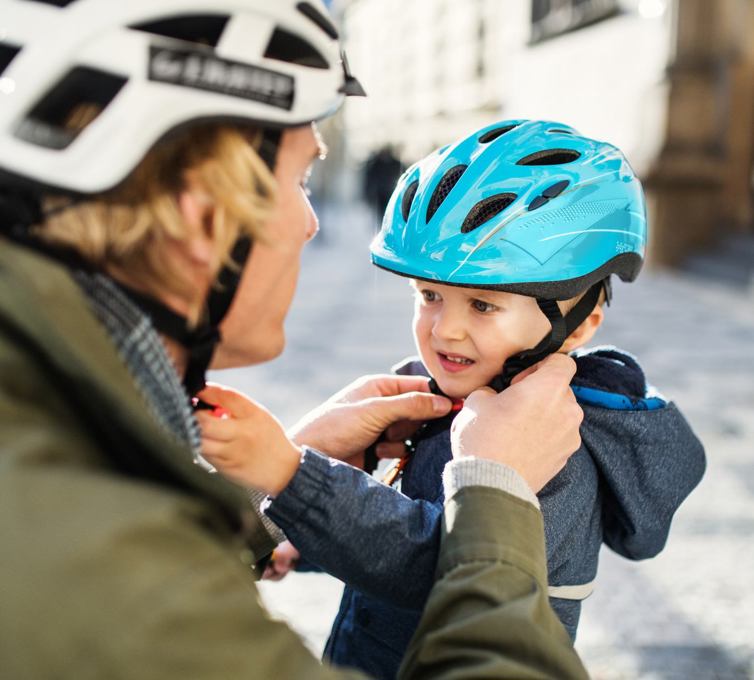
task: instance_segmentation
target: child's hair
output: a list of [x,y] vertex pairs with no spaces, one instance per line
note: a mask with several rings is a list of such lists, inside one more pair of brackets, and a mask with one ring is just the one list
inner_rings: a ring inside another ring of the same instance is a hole
[[[197,126],[174,134],[154,147],[124,182],[112,190],[81,201],[72,201],[68,198],[52,197],[45,200],[45,210],[50,216],[34,230],[43,240],[73,248],[99,269],[111,265],[133,273],[151,294],[167,291],[187,298],[195,285],[185,273],[169,266],[157,245],[170,239],[181,240],[187,236],[187,227],[178,204],[178,195],[182,189],[188,172],[206,194],[206,200],[214,206],[213,236],[216,246],[214,272],[230,262],[230,251],[240,234],[262,241],[266,240],[263,228],[274,206],[275,183],[272,173],[256,152],[261,136],[256,130],[212,123]],[[201,311],[198,302],[190,311],[189,320],[195,324]],[[72,123],[87,120],[84,111]]]
[[[558,302],[561,312],[565,314],[574,308],[584,297],[588,291],[583,291],[583,292],[569,299]],[[603,286],[596,301],[596,305],[603,306],[607,303],[607,292]]]

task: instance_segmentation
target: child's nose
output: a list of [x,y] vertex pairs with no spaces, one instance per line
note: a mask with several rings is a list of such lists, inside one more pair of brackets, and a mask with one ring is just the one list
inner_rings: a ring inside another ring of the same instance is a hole
[[462,340],[465,336],[465,329],[461,316],[451,311],[445,309],[437,314],[433,328],[433,333],[437,338],[445,340]]

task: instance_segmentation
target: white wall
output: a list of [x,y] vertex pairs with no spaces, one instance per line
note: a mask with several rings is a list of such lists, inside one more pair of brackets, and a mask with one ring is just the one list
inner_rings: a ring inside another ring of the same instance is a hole
[[669,55],[671,31],[669,17],[643,18],[637,14],[626,14],[525,49],[513,50],[505,64],[504,109],[506,117],[551,118],[572,125],[588,136],[604,139],[622,148],[638,172],[642,172],[658,151],[664,133],[666,100],[664,74]]

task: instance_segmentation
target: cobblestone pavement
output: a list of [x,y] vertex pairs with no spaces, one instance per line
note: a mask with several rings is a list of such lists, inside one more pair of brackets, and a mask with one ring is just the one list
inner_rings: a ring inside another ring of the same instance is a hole
[[[615,301],[596,340],[625,348],[638,356],[652,382],[682,408],[708,450],[708,470],[703,482],[679,511],[665,552],[644,563],[630,563],[603,549],[595,594],[585,603],[577,646],[593,676],[601,680],[694,678],[725,679],[754,678],[754,324],[754,292],[736,291],[676,274],[646,271],[635,285],[616,285]],[[306,252],[299,290],[288,324],[288,348],[279,360],[250,370],[217,372],[214,378],[235,386],[258,398],[288,425],[349,381],[365,373],[382,371],[413,350],[410,331],[411,297],[405,281],[371,267],[368,262],[369,221],[358,207],[323,214],[323,232]],[[300,631],[315,652],[320,652],[337,607],[341,585],[324,575],[294,574],[280,583],[262,583],[262,594],[269,607]]]

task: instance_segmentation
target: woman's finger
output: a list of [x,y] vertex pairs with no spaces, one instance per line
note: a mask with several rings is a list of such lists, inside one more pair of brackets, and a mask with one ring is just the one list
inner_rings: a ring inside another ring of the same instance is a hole
[[533,373],[538,369],[539,363],[529,367],[523,370],[512,378],[510,385],[514,385]]
[[381,397],[396,396],[410,392],[429,392],[429,379],[424,376],[406,376],[390,374],[363,376],[355,381],[335,395],[333,399],[346,403],[351,403],[374,397]]
[[230,419],[221,419],[211,415],[206,412],[200,412],[196,414],[196,419],[200,426],[202,437],[208,439],[224,442],[232,441],[237,436],[237,421]]
[[222,407],[228,411],[235,417],[241,417],[249,413],[253,413],[258,406],[255,402],[241,392],[213,383],[208,383],[206,387],[196,395],[200,399],[209,404]]
[[392,442],[402,442],[411,437],[422,424],[420,421],[411,421],[405,420],[389,426],[385,433],[386,440]]
[[227,457],[227,444],[219,441],[203,438],[202,439],[201,449],[203,457],[210,459],[210,458],[217,462],[222,463],[226,462]]
[[406,451],[406,448],[403,442],[382,442],[377,445],[376,450],[377,457],[383,459],[400,458],[404,456]]

